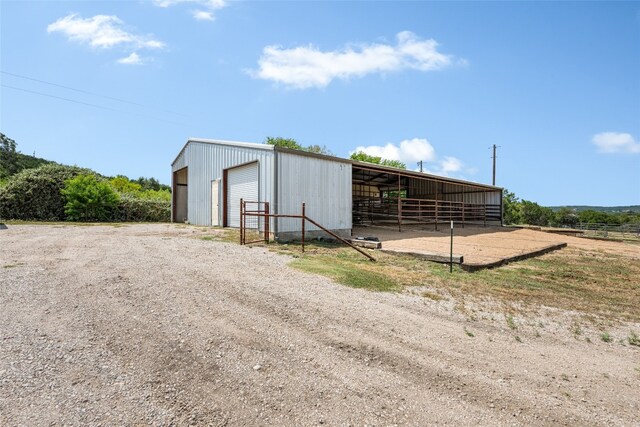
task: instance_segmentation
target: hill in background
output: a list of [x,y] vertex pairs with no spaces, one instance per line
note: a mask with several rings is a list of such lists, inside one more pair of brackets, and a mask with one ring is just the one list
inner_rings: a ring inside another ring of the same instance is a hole
[[556,206],[550,207],[553,211],[557,211],[563,208],[567,208],[573,210],[577,212],[587,211],[587,210],[600,212],[611,213],[625,213],[629,212],[634,213],[640,213],[640,205],[618,206],[599,206],[577,205],[573,205],[571,206]]

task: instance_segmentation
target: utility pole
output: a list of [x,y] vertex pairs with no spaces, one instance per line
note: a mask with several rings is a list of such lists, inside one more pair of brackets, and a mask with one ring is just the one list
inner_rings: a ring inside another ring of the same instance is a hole
[[421,160],[417,163],[420,169],[421,174],[423,171],[423,161]]
[[492,149],[493,147],[493,153],[492,157],[493,163],[493,174],[492,185],[495,186],[496,182],[496,148],[497,148],[496,144],[493,144]]

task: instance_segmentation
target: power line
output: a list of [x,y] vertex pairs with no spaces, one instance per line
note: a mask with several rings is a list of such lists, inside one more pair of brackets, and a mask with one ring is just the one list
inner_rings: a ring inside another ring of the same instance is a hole
[[138,113],[133,112],[129,112],[109,107],[85,102],[72,99],[49,94],[13,86],[2,84],[0,86],[11,89],[24,92],[38,95],[83,105],[106,110],[125,114],[129,114],[147,118],[164,122],[179,125],[186,126],[187,124],[159,118]]
[[77,92],[99,97],[115,101],[150,109],[154,110],[183,116],[187,118],[187,115],[173,111],[169,110],[160,109],[136,102],[127,100],[120,98],[104,95],[89,91],[72,87],[35,78],[14,73],[4,71],[0,70],[0,73],[14,77],[18,78],[32,81]]

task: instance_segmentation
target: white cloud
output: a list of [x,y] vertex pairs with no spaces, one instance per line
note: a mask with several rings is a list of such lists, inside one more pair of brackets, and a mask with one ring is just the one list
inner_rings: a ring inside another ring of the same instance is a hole
[[434,148],[428,140],[423,138],[414,138],[401,141],[399,144],[388,143],[384,145],[358,146],[350,154],[360,151],[370,155],[379,157],[390,160],[398,160],[406,164],[409,169],[418,171],[417,163],[423,160],[423,172],[431,174],[445,176],[458,175],[463,172],[474,175],[478,170],[474,168],[466,168],[463,162],[458,158],[451,156],[445,156],[441,159],[438,159]]
[[411,164],[415,163],[421,160],[426,161],[431,161],[435,160],[435,151],[433,147],[427,139],[414,138],[401,141],[398,145],[388,143],[383,146],[358,146],[355,150],[350,153],[362,151],[370,155],[380,157],[384,159],[394,160],[398,160],[404,163]]
[[[258,61],[259,69],[248,71],[255,78],[269,80],[295,88],[302,89],[314,87],[319,88],[325,87],[335,79],[345,79],[364,76],[368,74],[400,71],[406,69],[425,71],[438,70],[453,64],[453,57],[437,51],[438,44],[434,39],[423,40],[410,31],[403,31],[396,35],[397,43],[393,45],[387,44],[370,44],[324,52],[313,46],[307,46],[285,49],[279,46],[266,46]],[[457,62],[462,64],[464,60]]]
[[604,153],[640,153],[640,142],[636,141],[632,135],[628,133],[608,132],[603,132],[593,136],[592,141],[597,147],[599,152]]
[[218,9],[222,8],[226,6],[226,0],[153,0],[153,3],[157,6],[165,8],[178,4],[185,3],[195,3],[211,9]]
[[458,172],[462,169],[463,165],[461,161],[454,157],[449,156],[445,156],[444,159],[439,162],[441,172],[446,175],[452,173]]
[[211,21],[215,20],[215,18],[212,12],[201,10],[193,10],[192,13],[193,18],[197,20],[207,21]]
[[118,59],[117,62],[121,64],[134,65],[142,65],[143,61],[139,55],[135,52],[134,52],[129,55],[129,56]]
[[192,11],[191,13],[194,19],[211,21],[215,20],[214,11],[215,11],[224,7],[228,4],[226,0],[153,0],[153,2],[156,6],[165,8],[179,4],[195,4],[206,10],[201,9]]
[[59,32],[67,36],[69,40],[88,44],[94,48],[102,48],[106,49],[118,46],[124,46],[136,48],[142,48],[159,49],[165,46],[163,42],[154,39],[150,37],[132,33],[125,30],[123,21],[116,16],[110,15],[98,15],[85,19],[76,14],[70,14],[48,25],[47,30],[48,33]]

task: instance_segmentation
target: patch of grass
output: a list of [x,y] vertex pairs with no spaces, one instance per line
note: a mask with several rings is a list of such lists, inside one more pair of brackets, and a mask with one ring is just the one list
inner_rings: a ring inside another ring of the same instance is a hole
[[581,335],[582,335],[583,332],[581,326],[576,322],[574,322],[571,326],[571,332],[577,337]]
[[84,222],[62,221],[34,221],[12,220],[8,220],[4,222],[8,225],[32,225],[55,226],[75,226],[82,227],[105,226],[109,226],[117,228],[127,226],[133,223],[121,222]]
[[609,333],[607,332],[605,332],[601,334],[600,337],[603,342],[609,343],[613,341],[613,339]]
[[3,268],[13,268],[18,267],[26,264],[22,263],[17,263],[15,264],[8,264],[3,266]]
[[[381,287],[397,290],[409,286],[427,286],[430,290],[424,297],[432,299],[432,295],[447,295],[456,301],[468,296],[483,298],[490,297],[508,304],[526,302],[531,308],[540,305],[574,311],[597,317],[636,322],[640,321],[640,281],[640,264],[628,257],[573,248],[493,269],[469,273],[457,267],[450,274],[448,265],[428,262],[409,255],[372,251],[378,262],[371,262],[355,251],[340,244],[314,240],[308,242],[302,255],[299,243],[272,243],[267,246],[276,251],[305,261],[294,260],[304,269],[333,277],[340,276],[342,281],[358,282],[358,286],[363,286],[358,276],[375,276],[377,281],[385,284]],[[225,230],[225,240],[235,242],[239,240],[237,230]],[[380,286],[363,285],[368,288],[376,288]]]
[[513,317],[511,314],[507,314],[509,315],[505,315],[505,319],[507,324],[512,330],[516,330],[517,328],[517,326]]
[[211,241],[216,240],[215,236],[207,235],[205,236],[200,236],[199,239],[207,241]]
[[355,268],[348,262],[331,260],[324,257],[310,257],[304,256],[293,261],[289,264],[295,268],[308,272],[327,276],[345,285],[356,288],[362,288],[377,291],[390,292],[399,290],[400,288],[396,282],[385,275],[375,271],[371,271],[364,268]]
[[475,337],[475,334],[474,333],[470,331],[465,327],[464,330],[465,334],[470,337]]
[[627,340],[630,345],[636,346],[640,346],[640,337],[634,332],[636,331],[632,331],[629,335],[627,339]]
[[444,299],[445,299],[445,297],[437,293],[429,291],[425,291],[421,293],[423,297],[428,298],[434,301],[440,301]]

